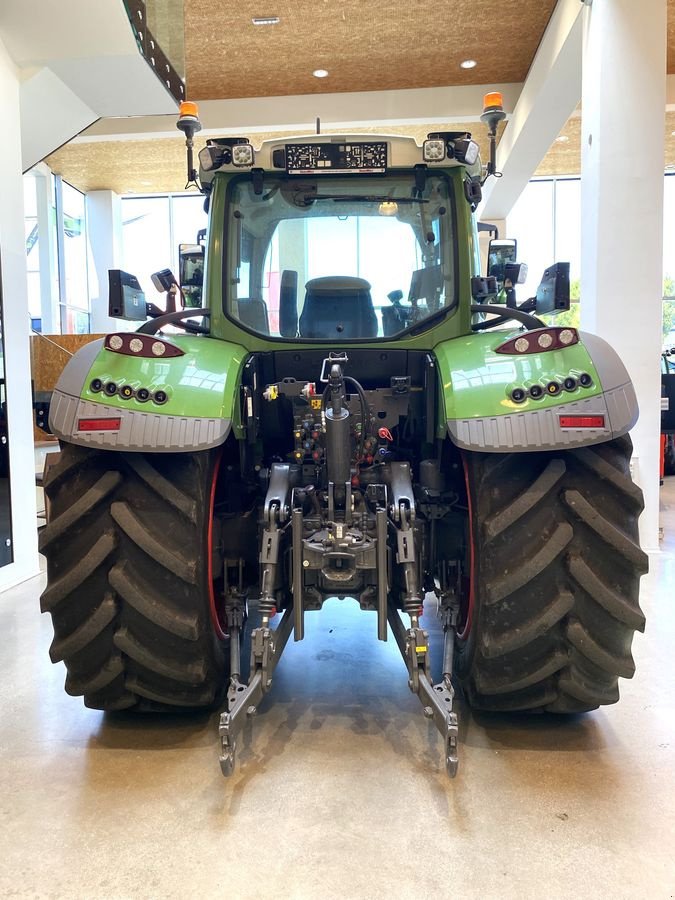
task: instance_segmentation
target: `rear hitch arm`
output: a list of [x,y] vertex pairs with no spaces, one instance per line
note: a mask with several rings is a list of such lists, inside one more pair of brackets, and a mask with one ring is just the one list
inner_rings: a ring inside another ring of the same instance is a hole
[[[259,704],[272,685],[272,677],[293,628],[293,612],[291,607],[284,611],[281,621],[276,629],[266,626],[255,629],[251,637],[251,675],[248,685],[240,683],[238,673],[232,675],[227,697],[228,710],[220,715],[219,732],[221,743],[220,765],[222,773],[226,776],[231,775],[234,769],[238,736],[244,728],[247,718],[255,715]],[[231,641],[238,640],[238,634],[231,634]]]
[[[455,777],[458,767],[458,714],[453,710],[454,692],[449,673],[444,673],[440,683],[433,684],[429,673],[429,654],[428,633],[417,625],[406,629],[396,607],[391,602],[388,607],[388,620],[400,651],[408,668],[410,690],[418,696],[424,708],[424,716],[433,720],[444,741],[446,769],[449,777]],[[454,628],[450,627],[445,632],[446,649],[448,641],[454,641]],[[444,653],[444,661],[449,656],[447,648]]]

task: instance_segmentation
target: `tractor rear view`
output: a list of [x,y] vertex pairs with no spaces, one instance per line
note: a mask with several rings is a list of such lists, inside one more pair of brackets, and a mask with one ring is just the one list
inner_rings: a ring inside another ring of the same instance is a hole
[[[144,711],[206,707],[226,701],[220,722],[222,772],[234,770],[237,735],[267,692],[287,639],[303,640],[305,617],[332,597],[355,599],[381,641],[393,634],[407,667],[409,686],[442,733],[448,774],[455,775],[458,759],[455,689],[459,684],[473,707],[487,710],[583,712],[618,700],[618,678],[632,676],[631,637],[645,626],[637,589],[648,564],[637,540],[642,494],[630,479],[630,430],[638,415],[633,385],[617,354],[599,337],[543,322],[538,316],[568,308],[568,267],[561,262],[546,271],[536,297],[517,305],[514,292],[523,272],[496,244],[489,275],[481,275],[475,210],[486,174],[469,133],[432,133],[422,146],[405,137],[313,136],[267,142],[257,151],[246,138],[210,139],[200,153],[199,185],[209,202],[209,235],[186,253],[180,281],[184,308],[155,315],[133,332],[121,331],[85,348],[67,365],[52,399],[49,424],[63,445],[59,461],[47,474],[50,519],[40,538],[49,573],[41,607],[52,614],[55,636],[49,653],[67,666],[66,690],[94,709]],[[425,608],[438,612],[445,638],[441,672],[431,673],[428,635],[419,620]],[[137,286],[122,277],[110,307],[130,317],[139,302]],[[199,126],[195,105],[187,105],[180,120],[189,148],[188,175],[194,179],[191,142]],[[484,115],[492,136],[502,112],[498,95],[490,95]],[[251,653],[248,679],[243,677],[242,648]],[[248,615],[253,625],[249,646],[241,638]]]

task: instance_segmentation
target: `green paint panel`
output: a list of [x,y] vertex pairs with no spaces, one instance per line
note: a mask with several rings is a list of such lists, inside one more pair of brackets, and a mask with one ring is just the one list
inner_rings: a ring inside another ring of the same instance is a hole
[[[185,352],[184,356],[165,359],[132,357],[102,349],[90,369],[80,397],[88,401],[104,403],[113,407],[170,415],[232,419],[238,406],[235,401],[240,381],[240,372],[247,353],[243,347],[209,337],[181,335],[172,336],[168,339]],[[151,391],[164,390],[170,399],[160,406],[150,401],[142,403],[135,399],[123,400],[117,394],[113,397],[91,391],[89,386],[95,377],[104,382],[114,381],[117,385],[130,384],[135,390],[144,387]]]
[[[547,351],[534,354],[510,355],[495,353],[493,349],[521,332],[500,331],[489,334],[467,335],[438,345],[434,351],[437,358],[445,408],[445,419],[464,419],[532,411],[594,396],[602,392],[602,386],[588,352],[581,342],[561,350]],[[517,387],[528,388],[534,384],[540,384],[544,390],[550,381],[562,382],[569,375],[577,377],[582,373],[589,373],[593,379],[593,387],[579,388],[572,392],[563,391],[556,396],[544,395],[539,401],[528,398],[518,405],[510,397],[510,392]]]

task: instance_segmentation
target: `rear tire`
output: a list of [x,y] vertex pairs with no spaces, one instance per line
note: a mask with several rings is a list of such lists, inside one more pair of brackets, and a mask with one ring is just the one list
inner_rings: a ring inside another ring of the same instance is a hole
[[638,544],[638,518],[643,506],[642,493],[630,478],[631,440],[626,436],[604,444],[557,452],[497,454],[466,453],[465,462],[473,532],[473,605],[470,624],[457,649],[457,674],[472,707],[487,710],[523,710],[571,713],[587,711],[619,700],[618,677],[632,677],[635,666],[630,652],[634,630],[644,631],[645,619],[638,602],[639,579],[648,569],[647,557]]
[[47,586],[41,598],[42,611],[51,613],[55,635],[49,651],[53,662],[64,661],[67,671],[65,687],[68,694],[82,696],[87,707],[108,710],[132,709],[143,710],[211,707],[226,687],[227,644],[216,635],[211,616],[211,590],[207,548],[211,513],[211,485],[217,474],[218,450],[179,454],[118,453],[63,444],[59,462],[48,470],[45,486],[51,516],[40,537],[40,549],[47,558]]

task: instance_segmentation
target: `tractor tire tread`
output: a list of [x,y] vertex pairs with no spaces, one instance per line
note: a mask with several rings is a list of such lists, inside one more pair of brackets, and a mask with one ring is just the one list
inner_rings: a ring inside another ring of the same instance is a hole
[[643,507],[641,491],[630,480],[629,460],[633,446],[627,436],[607,443],[574,450],[503,454],[465,453],[473,526],[475,554],[474,591],[477,598],[470,635],[457,643],[456,672],[469,702],[476,708],[497,711],[529,711],[576,714],[619,700],[618,678],[632,678],[636,667],[630,649],[635,630],[644,631],[645,617],[638,603],[639,579],[647,570],[649,560],[638,544],[638,516]]
[[47,585],[41,599],[41,610],[51,613],[54,630],[50,658],[66,663],[66,693],[84,698],[85,707],[104,710],[163,711],[211,706],[227,690],[227,644],[216,635],[211,619],[206,542],[210,509],[210,489],[220,450],[147,456],[79,447],[64,442],[59,461],[49,471],[45,487],[52,518],[42,545],[47,561]]

